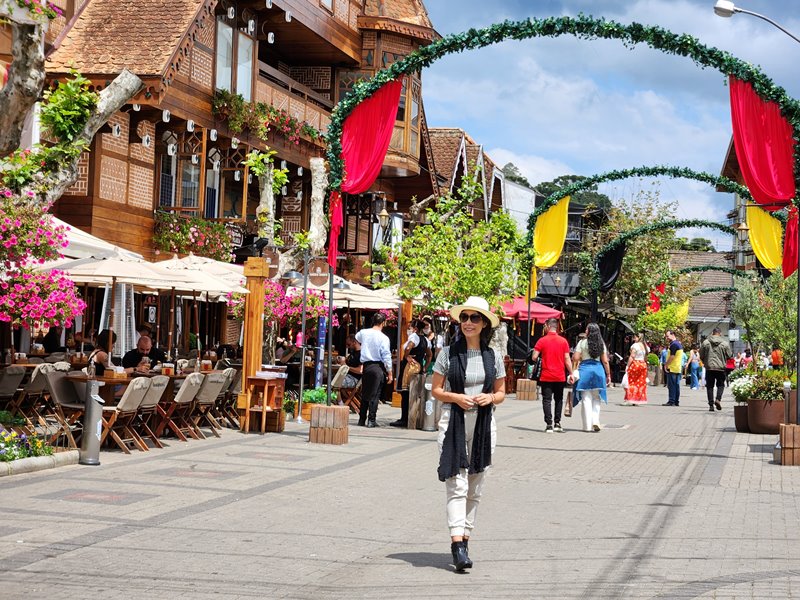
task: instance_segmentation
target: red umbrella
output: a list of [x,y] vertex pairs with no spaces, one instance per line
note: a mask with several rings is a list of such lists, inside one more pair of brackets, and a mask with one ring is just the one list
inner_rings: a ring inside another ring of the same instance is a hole
[[514,318],[525,321],[533,319],[538,323],[543,323],[550,318],[555,318],[559,319],[563,318],[563,313],[558,310],[533,301],[531,301],[529,306],[526,306],[526,299],[523,297],[518,297],[511,301],[503,304],[502,308],[505,313],[506,318]]

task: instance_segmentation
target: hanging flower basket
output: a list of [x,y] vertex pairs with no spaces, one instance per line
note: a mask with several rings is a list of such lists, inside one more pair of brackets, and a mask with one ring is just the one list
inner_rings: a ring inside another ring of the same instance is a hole
[[38,0],[0,0],[0,19],[5,19],[18,24],[31,25],[40,25],[45,32],[49,26],[49,22],[62,14],[59,8],[46,1],[42,2]]

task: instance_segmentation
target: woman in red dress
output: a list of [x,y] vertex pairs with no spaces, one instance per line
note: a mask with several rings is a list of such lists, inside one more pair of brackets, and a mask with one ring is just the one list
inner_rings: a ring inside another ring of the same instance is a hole
[[628,386],[625,393],[625,405],[638,405],[647,403],[647,370],[646,355],[650,350],[641,334],[634,334],[627,367]]

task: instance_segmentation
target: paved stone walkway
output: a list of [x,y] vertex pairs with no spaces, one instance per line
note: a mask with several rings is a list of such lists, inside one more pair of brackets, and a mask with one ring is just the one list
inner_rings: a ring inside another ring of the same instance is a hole
[[[171,444],[167,449],[129,455],[103,451],[101,467],[74,466],[5,478],[0,483],[0,598],[160,599],[189,598],[658,598],[792,598],[800,596],[800,468],[774,466],[771,451],[777,437],[734,433],[731,402],[727,395],[722,413],[708,413],[704,393],[684,390],[680,408],[663,407],[665,388],[650,388],[650,406],[622,407],[622,389],[610,390],[610,403],[602,412],[603,431],[596,434],[577,431],[579,417],[564,418],[565,434],[544,434],[540,403],[509,400],[498,409],[498,445],[470,549],[476,567],[464,575],[452,573],[444,511],[444,486],[436,478],[437,452],[433,432],[351,427],[351,443],[340,447],[307,444],[307,427],[291,423],[284,434],[245,435],[225,430],[222,438]],[[385,425],[400,412],[382,405],[378,420]]]

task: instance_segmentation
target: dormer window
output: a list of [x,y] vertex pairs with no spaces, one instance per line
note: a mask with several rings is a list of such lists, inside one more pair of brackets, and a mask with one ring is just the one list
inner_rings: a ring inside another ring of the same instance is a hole
[[236,29],[220,18],[217,23],[216,69],[215,84],[216,88],[239,94],[248,102],[252,100],[252,87],[255,40],[244,32]]

